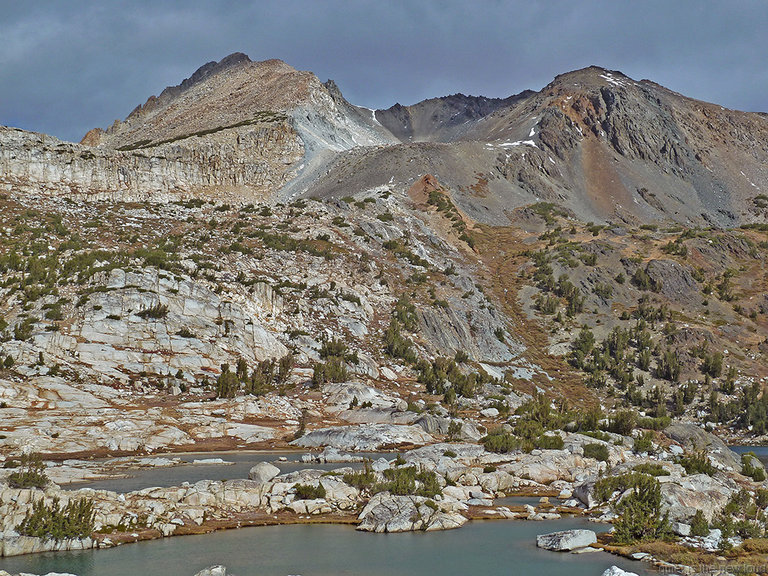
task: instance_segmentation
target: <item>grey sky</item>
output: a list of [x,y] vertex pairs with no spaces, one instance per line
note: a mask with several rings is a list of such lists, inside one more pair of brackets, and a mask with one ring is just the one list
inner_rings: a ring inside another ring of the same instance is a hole
[[743,110],[768,111],[768,1],[622,1],[502,1],[291,0],[250,2],[177,0],[159,1],[36,1],[0,0],[0,124],[49,133],[68,140],[79,140],[90,127],[110,125],[168,85],[177,84],[202,64],[240,50],[255,60],[279,58],[299,69],[314,71],[323,81],[333,77],[349,101],[376,109],[458,92],[503,97],[528,88],[540,89],[557,74],[594,64],[621,71],[634,78],[647,78],[689,96]]

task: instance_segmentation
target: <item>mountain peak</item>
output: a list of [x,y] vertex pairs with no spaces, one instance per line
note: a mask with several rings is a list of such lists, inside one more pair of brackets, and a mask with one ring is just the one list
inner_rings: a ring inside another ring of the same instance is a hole
[[210,76],[221,72],[227,69],[252,62],[245,53],[236,52],[227,56],[218,62],[212,61],[205,64],[199,68],[188,78],[182,81],[181,84],[175,87],[165,88],[166,91],[175,88],[180,88],[185,89],[204,80]]
[[136,107],[124,121],[116,121],[108,130],[95,129],[88,133],[82,142],[89,145],[102,145],[110,147],[131,146],[138,142],[148,143],[177,138],[202,131],[219,129],[224,126],[250,121],[264,113],[279,113],[291,108],[306,98],[316,80],[312,73],[298,71],[281,60],[276,59],[254,62],[245,53],[235,52],[220,60],[206,63],[179,84],[165,88],[158,96],[150,96],[144,104]]
[[634,80],[620,71],[607,69],[596,65],[592,65],[584,68],[558,75],[554,79],[544,90],[557,87],[566,88],[570,88],[577,87],[581,88],[611,86],[616,87],[625,87],[636,84]]

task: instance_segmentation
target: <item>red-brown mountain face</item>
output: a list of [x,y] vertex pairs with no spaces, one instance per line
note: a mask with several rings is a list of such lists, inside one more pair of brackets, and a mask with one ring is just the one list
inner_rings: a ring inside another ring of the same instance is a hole
[[[527,92],[501,101],[459,96],[430,100],[408,107],[396,106],[375,115],[406,148],[353,152],[366,160],[354,162],[356,169],[348,174],[342,161],[328,178],[329,182],[349,182],[353,186],[380,184],[382,178],[405,182],[413,181],[412,171],[435,173],[457,193],[457,201],[472,215],[486,222],[501,222],[505,211],[543,200],[561,205],[586,220],[638,223],[672,221],[684,224],[726,226],[761,220],[765,216],[754,199],[762,193],[760,184],[768,179],[768,120],[761,114],[732,111],[716,105],[689,99],[646,80],[637,82],[619,73],[593,67],[560,76],[539,92]],[[480,182],[487,191],[482,197],[472,192]],[[332,183],[320,183],[318,189],[332,194]]]

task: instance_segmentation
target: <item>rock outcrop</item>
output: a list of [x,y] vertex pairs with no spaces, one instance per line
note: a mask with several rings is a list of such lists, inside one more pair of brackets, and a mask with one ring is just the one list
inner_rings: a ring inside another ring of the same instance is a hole
[[554,551],[573,551],[581,548],[585,548],[597,542],[596,532],[589,530],[566,530],[537,536],[536,542],[538,547]]
[[421,530],[426,531],[443,530],[457,528],[466,523],[467,518],[451,508],[418,496],[398,496],[387,493],[379,493],[372,498],[359,515],[360,523],[357,530],[381,533],[389,533]]
[[401,445],[419,445],[431,443],[434,439],[421,428],[416,426],[377,424],[364,424],[357,426],[340,426],[313,430],[291,443],[297,446],[306,447],[316,447],[329,446],[344,450],[367,451]]

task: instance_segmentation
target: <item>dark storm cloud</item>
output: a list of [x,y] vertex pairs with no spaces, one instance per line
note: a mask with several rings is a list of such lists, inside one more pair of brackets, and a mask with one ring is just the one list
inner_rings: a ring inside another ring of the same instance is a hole
[[682,1],[627,2],[621,1],[421,1],[355,1],[203,2],[197,1],[23,2],[0,0],[0,122],[76,140],[94,126],[106,126],[170,84],[177,84],[204,63],[241,50],[255,60],[279,58],[300,69],[311,70],[323,80],[333,77],[351,102],[376,108],[457,92],[503,97],[527,88],[540,89],[557,74],[592,64],[620,70],[634,78],[649,78],[683,94],[738,109],[768,111],[768,70],[764,60],[768,50],[768,4],[764,0],[720,2]]

